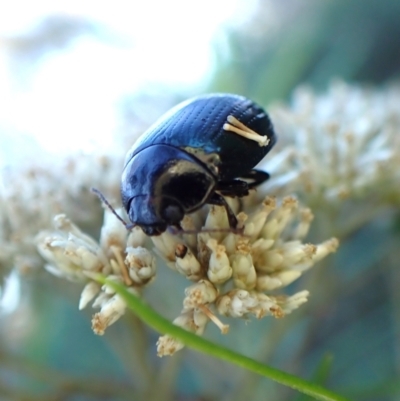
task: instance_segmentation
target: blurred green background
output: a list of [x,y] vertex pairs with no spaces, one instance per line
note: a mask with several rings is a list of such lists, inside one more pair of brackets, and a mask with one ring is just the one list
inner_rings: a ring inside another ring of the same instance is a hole
[[[0,39],[0,154],[2,168],[12,168],[38,152],[59,152],[61,156],[80,149],[91,149],[94,141],[105,148],[114,141],[131,144],[133,132],[140,132],[177,101],[198,93],[220,91],[243,94],[265,105],[278,101],[288,101],[296,85],[307,83],[321,93],[335,77],[350,82],[379,85],[398,79],[400,68],[400,2],[396,0],[289,0],[241,1],[219,5],[217,1],[188,6],[176,0],[164,8],[155,1],[145,7],[139,2],[117,2],[101,13],[96,2],[82,8],[73,2],[59,7],[43,2],[35,9],[22,2],[12,10],[5,4],[0,6],[5,24]],[[111,327],[103,338],[95,336],[90,329],[90,311],[78,312],[79,286],[40,272],[15,281],[11,290],[20,294],[18,304],[3,303],[0,324],[0,400],[139,400],[143,399],[180,400],[306,400],[291,391],[226,364],[186,350],[172,358],[157,359],[155,347],[156,335],[130,316]],[[379,401],[400,400],[400,284],[398,244],[400,239],[398,211],[392,210],[342,242],[339,252],[312,272],[296,287],[311,288],[312,296],[302,313],[290,315],[287,322],[269,319],[249,323],[232,321],[230,335],[223,337],[211,326],[206,336],[250,356],[261,356],[266,363],[310,379],[316,377],[331,388],[357,400]],[[181,298],[173,295],[185,287],[185,281],[166,269],[160,269],[161,282],[150,288],[146,299],[171,319],[179,313]],[[183,65],[187,73],[170,71]],[[169,28],[177,32],[167,42]],[[130,26],[144,27],[131,32]],[[55,102],[57,110],[48,109]],[[161,20],[170,22],[162,27]]]

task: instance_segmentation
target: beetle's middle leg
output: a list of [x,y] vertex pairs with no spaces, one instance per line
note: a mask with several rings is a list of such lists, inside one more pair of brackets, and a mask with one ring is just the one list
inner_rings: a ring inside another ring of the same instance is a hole
[[249,190],[250,189],[252,189],[256,187],[266,181],[270,178],[270,174],[266,172],[261,170],[254,169],[249,172],[241,176],[241,178],[251,180],[251,182],[247,182]]
[[269,179],[270,175],[266,172],[259,170],[254,169],[239,177],[242,179],[237,179],[229,181],[219,181],[215,189],[225,196],[236,197],[243,197],[249,195],[249,190],[256,187],[264,182]]

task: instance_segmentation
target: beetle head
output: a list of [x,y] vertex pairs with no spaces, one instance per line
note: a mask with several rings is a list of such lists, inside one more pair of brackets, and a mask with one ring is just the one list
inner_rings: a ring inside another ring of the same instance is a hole
[[215,187],[216,179],[211,173],[198,159],[179,148],[163,145],[153,145],[139,152],[126,164],[122,177],[121,190],[122,201],[132,223],[141,227],[147,235],[158,235],[165,231],[168,226],[174,226],[178,227],[185,214],[189,213],[198,209],[205,203]]
[[147,195],[140,195],[132,198],[127,210],[128,211],[129,219],[137,225],[141,227],[145,234],[150,236],[154,235],[158,235],[164,232],[167,228],[167,226],[177,226],[184,217],[184,211],[182,206],[172,198],[161,196],[154,197]]

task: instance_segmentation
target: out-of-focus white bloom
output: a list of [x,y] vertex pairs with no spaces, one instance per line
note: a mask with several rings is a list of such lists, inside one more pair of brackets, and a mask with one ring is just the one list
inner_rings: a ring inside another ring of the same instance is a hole
[[54,224],[56,231],[42,231],[37,237],[39,253],[50,263],[45,266],[48,270],[57,275],[72,280],[86,280],[88,276],[84,275],[86,271],[97,272],[104,272],[109,273],[111,268],[105,254],[100,246],[91,238],[84,234],[63,215],[57,215],[54,219]]
[[322,208],[326,202],[339,202],[347,198],[370,197],[372,201],[382,203],[400,202],[400,121],[400,84],[391,85],[379,90],[348,85],[342,82],[334,82],[326,94],[316,95],[311,89],[301,88],[296,91],[289,106],[276,106],[271,112],[283,150],[275,149],[275,157],[268,157],[266,170],[270,172],[272,177],[265,187],[270,193],[295,192],[303,194],[308,205],[312,199],[318,198]]
[[92,281],[89,281],[85,286],[81,294],[79,305],[79,309],[81,310],[85,308],[88,304],[100,291],[101,290],[101,286],[97,283]]
[[89,154],[75,154],[60,160],[59,156],[40,155],[36,154],[35,158],[12,168],[5,168],[0,171],[0,277],[7,274],[12,269],[16,269],[21,273],[38,270],[43,264],[43,260],[39,255],[36,247],[35,238],[39,231],[50,228],[54,215],[65,213],[76,223],[94,233],[100,229],[103,212],[95,195],[90,193],[90,187],[95,186],[102,190],[110,197],[119,197],[119,183],[124,153],[116,149],[108,149],[107,154],[100,151]]

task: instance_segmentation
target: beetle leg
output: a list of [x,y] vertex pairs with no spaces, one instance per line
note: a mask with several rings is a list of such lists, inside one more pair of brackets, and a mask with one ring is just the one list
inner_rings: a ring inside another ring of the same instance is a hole
[[223,196],[215,192],[214,192],[212,196],[208,199],[207,203],[210,204],[215,205],[224,206],[225,209],[227,213],[230,228],[232,229],[236,229],[237,227],[238,221],[235,215]]
[[241,178],[247,179],[251,179],[252,181],[247,183],[249,189],[252,189],[266,181],[270,178],[270,174],[264,171],[254,169],[249,172],[241,176]]
[[239,177],[248,180],[252,180],[249,182],[239,179],[234,180],[230,181],[226,181],[218,182],[216,189],[224,196],[237,197],[243,197],[249,195],[249,190],[254,188],[266,181],[270,177],[269,173],[259,170],[255,169]]
[[266,146],[270,143],[270,139],[266,136],[263,136],[252,130],[233,116],[229,115],[227,118],[228,122],[223,125],[224,130],[233,132],[248,139],[252,140],[256,142],[261,146]]
[[249,193],[249,184],[246,182],[238,179],[236,180],[222,182],[218,182],[216,189],[217,190],[223,195],[233,197],[243,197],[248,195]]

